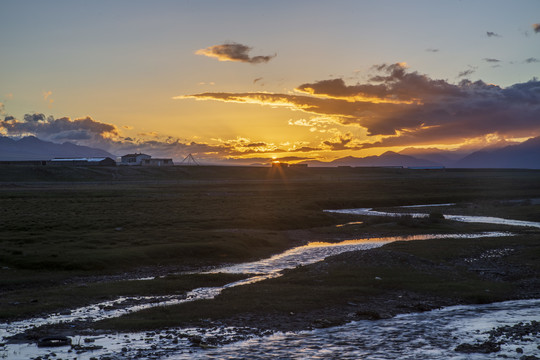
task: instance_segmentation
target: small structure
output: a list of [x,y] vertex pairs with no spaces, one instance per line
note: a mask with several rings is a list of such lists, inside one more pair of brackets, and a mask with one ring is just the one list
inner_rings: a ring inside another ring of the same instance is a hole
[[196,159],[195,159],[191,153],[185,157],[181,163],[181,165],[194,166],[200,166],[200,165]]
[[10,160],[6,161],[0,161],[0,165],[14,165],[33,166],[42,166],[47,165],[47,160]]
[[136,153],[132,154],[128,154],[123,156],[121,156],[121,160],[120,164],[123,165],[141,165],[143,160],[152,158],[150,157],[152,156],[140,153]]
[[141,165],[144,166],[173,166],[174,164],[172,159],[160,158],[150,158],[148,159],[144,159],[141,161]]
[[47,162],[47,165],[76,166],[116,166],[116,162],[112,159],[108,157],[102,157],[100,158],[55,158]]
[[303,168],[307,168],[308,166],[308,164],[306,163],[298,163],[294,164],[290,164],[290,167]]

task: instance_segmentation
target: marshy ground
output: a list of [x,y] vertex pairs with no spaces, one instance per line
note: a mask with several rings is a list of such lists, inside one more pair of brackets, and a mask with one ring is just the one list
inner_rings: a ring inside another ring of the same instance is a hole
[[[422,311],[442,306],[463,303],[483,303],[511,299],[540,297],[540,230],[487,224],[468,224],[445,220],[436,215],[443,209],[433,208],[434,217],[426,219],[357,216],[323,212],[327,209],[366,207],[384,208],[417,204],[456,203],[444,211],[462,214],[494,216],[540,222],[540,206],[534,199],[540,198],[540,171],[514,170],[424,170],[348,168],[291,168],[177,167],[165,169],[119,168],[17,167],[1,167],[0,176],[0,321],[8,321],[34,317],[116,298],[120,296],[181,294],[196,287],[223,285],[244,276],[228,274],[173,274],[260,259],[310,241],[335,241],[365,237],[436,233],[473,233],[485,231],[511,231],[515,236],[478,239],[444,239],[394,243],[368,251],[345,253],[318,263],[286,271],[282,277],[226,290],[215,299],[146,310],[91,325],[101,329],[127,330],[156,329],[175,326],[219,324],[288,330],[330,326],[354,319],[387,317],[404,312]],[[138,282],[128,280],[148,276],[165,276],[150,281]]]

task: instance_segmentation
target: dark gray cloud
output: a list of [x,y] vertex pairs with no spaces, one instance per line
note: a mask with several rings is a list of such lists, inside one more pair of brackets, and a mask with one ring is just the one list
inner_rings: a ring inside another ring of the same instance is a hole
[[323,144],[325,148],[332,150],[345,150],[353,148],[349,145],[353,139],[351,134],[345,134],[347,135],[342,135],[337,138],[339,139],[323,141]]
[[425,50],[428,52],[432,52],[434,53],[439,52],[439,49],[435,48],[429,48]]
[[532,57],[528,58],[525,61],[525,63],[536,63],[540,62],[540,59]]
[[500,37],[502,36],[494,32],[487,31],[486,34],[489,37]]
[[[284,106],[318,116],[322,115],[330,117],[340,124],[363,127],[373,140],[363,143],[363,147],[441,144],[454,144],[485,136],[518,137],[540,135],[540,81],[536,79],[504,88],[480,81],[463,80],[456,85],[444,80],[438,80],[408,69],[402,64],[383,64],[372,68],[380,74],[371,77],[368,82],[348,85],[341,79],[324,80],[300,85],[297,90],[307,95],[259,93],[205,93],[176,97],[180,99],[191,98],[202,100],[215,100],[227,102],[246,103],[274,106]],[[336,140],[328,140],[323,146],[334,149],[352,148],[352,141],[347,136]]]
[[384,102],[397,104],[415,100],[426,96],[443,95],[451,95],[456,96],[460,94],[460,90],[457,86],[450,84],[443,80],[434,80],[425,75],[414,72],[408,72],[405,66],[400,63],[395,64],[384,64],[373,67],[374,70],[383,73],[380,75],[372,76],[369,83],[352,85],[346,85],[343,79],[339,79],[325,80],[312,83],[303,84],[297,87],[298,91],[315,95],[320,97],[341,98],[361,101],[364,96],[366,102],[373,103],[371,99],[376,98],[377,102]]
[[473,74],[477,70],[473,69],[468,69],[463,71],[458,74],[458,77],[466,77]]
[[533,29],[535,33],[540,33],[540,23],[536,23],[532,25]]
[[497,63],[501,62],[501,60],[493,58],[485,58],[483,59],[485,62],[492,63]]
[[25,114],[24,117],[24,121],[29,123],[36,122],[44,121],[46,120],[46,116],[43,114],[38,113],[36,114]]
[[269,61],[276,56],[276,54],[272,55],[260,56],[255,56],[251,57],[249,53],[252,49],[251,47],[244,45],[236,43],[227,43],[220,45],[216,45],[203,49],[197,50],[195,54],[216,58],[220,61],[229,61],[244,62],[254,64],[265,63]]
[[3,121],[0,121],[0,129],[3,129],[6,134],[10,136],[16,136],[33,135],[45,140],[61,140],[69,141],[73,140],[90,139],[98,140],[107,138],[118,135],[118,129],[113,125],[100,122],[88,117],[72,120],[69,117],[55,118],[51,116],[47,117],[43,114],[39,113],[33,114],[24,114],[24,121],[19,121],[11,116],[6,116]]

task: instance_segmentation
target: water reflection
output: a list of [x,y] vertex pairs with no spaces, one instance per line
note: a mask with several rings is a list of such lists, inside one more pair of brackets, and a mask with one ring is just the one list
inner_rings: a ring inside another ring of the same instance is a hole
[[206,287],[193,289],[184,296],[167,296],[125,297],[75,309],[63,314],[52,314],[48,316],[26,320],[0,324],[0,337],[4,338],[21,333],[29,329],[45,325],[79,321],[96,321],[121,316],[128,313],[158,306],[166,306],[206,299],[212,299],[221,293],[223,289],[250,284],[281,275],[282,270],[310,264],[323,260],[327,257],[349,251],[372,249],[393,241],[406,241],[449,238],[468,238],[509,236],[513,234],[501,232],[485,232],[476,234],[437,234],[354,239],[334,243],[322,242],[313,242],[306,245],[290,249],[280,254],[257,261],[218,268],[206,273],[238,273],[255,275],[248,278],[230,283],[220,287]]
[[[150,358],[190,359],[195,358],[233,359],[254,358],[326,358],[355,359],[368,357],[374,359],[463,359],[452,350],[459,341],[470,340],[471,336],[480,336],[475,332],[505,322],[512,323],[521,319],[540,319],[537,310],[540,306],[540,300],[485,305],[480,307],[454,307],[432,312],[400,316],[386,320],[356,322],[339,327],[309,332],[282,334],[240,342],[215,350],[193,350],[185,340],[179,341],[160,337],[154,341],[155,349],[148,350],[148,344],[152,343],[144,333],[131,333],[110,335],[93,341],[104,349],[74,356],[69,348],[55,349],[56,357],[73,357],[79,360],[100,356],[118,359],[123,358],[128,344],[134,359],[142,354]],[[327,257],[349,251],[372,249],[393,241],[405,241],[450,238],[472,238],[509,236],[513,234],[501,232],[485,232],[474,234],[438,234],[355,239],[333,243],[315,242],[288,250],[280,254],[258,261],[217,268],[207,273],[240,273],[253,275],[248,278],[219,287],[197,288],[182,296],[136,297],[127,297],[75,309],[66,314],[55,314],[45,317],[0,324],[0,344],[8,337],[39,326],[76,321],[95,321],[113,317],[155,306],[179,304],[184,302],[214,298],[224,289],[253,283],[281,275],[282,270],[310,264],[323,260]],[[39,349],[33,344],[7,344],[0,347],[0,358],[23,359],[50,354],[49,350]],[[540,223],[489,217],[445,215],[447,219],[469,222],[481,222],[506,225],[540,227]],[[380,212],[369,209],[345,209],[328,211],[361,215],[400,216],[400,213]],[[211,331],[233,337],[237,335],[238,329],[215,328]],[[185,333],[206,335],[210,332],[197,329],[178,329]],[[429,214],[412,214],[412,216],[424,217]],[[487,359],[491,357],[475,357],[469,359]],[[437,204],[446,206],[452,204]]]
[[263,260],[217,268],[207,273],[232,273],[255,274],[267,274],[276,273],[286,269],[290,269],[300,265],[306,265],[321,261],[327,257],[343,253],[342,252],[372,249],[394,241],[408,241],[434,239],[457,238],[470,238],[511,236],[511,233],[503,232],[484,232],[473,234],[432,234],[386,237],[374,237],[346,240],[334,243],[326,242],[312,242],[306,245],[290,249],[282,253]]
[[456,346],[465,342],[485,341],[488,336],[484,333],[494,327],[514,324],[521,321],[540,321],[540,300],[523,300],[473,306],[455,306],[423,313],[400,315],[390,319],[373,321],[366,320],[354,322],[341,326],[297,333],[279,333],[268,337],[252,339],[224,346],[217,351],[212,350],[189,355],[181,354],[171,357],[175,359],[242,359],[246,358],[255,359],[281,358],[286,359],[320,359],[412,359],[427,360],[450,359],[488,359],[499,358],[518,359],[524,355],[516,352],[517,347],[522,348],[525,355],[532,356],[540,356],[540,349],[536,348],[540,341],[538,337],[532,341],[515,341],[502,345],[501,351],[496,354],[462,354],[454,351]]
[[[474,223],[484,223],[500,225],[504,225],[540,228],[540,222],[535,222],[500,218],[496,217],[480,216],[450,215],[444,215],[445,220],[446,219],[463,222]],[[405,215],[422,218],[425,217],[429,217],[429,214],[423,213],[408,213],[390,212],[376,211],[371,208],[357,208],[353,209],[324,210],[327,212],[371,216],[384,216],[397,217]],[[440,204],[437,206],[448,205],[450,204]],[[407,206],[411,208],[415,206]],[[425,207],[426,205],[421,206]]]
[[[421,360],[465,359],[484,360],[496,358],[519,359],[523,356],[540,356],[540,351],[537,347],[540,342],[538,335],[529,336],[530,341],[517,340],[503,344],[500,352],[493,354],[464,354],[453,351],[459,344],[487,340],[487,332],[495,327],[514,324],[521,322],[540,321],[540,299],[511,301],[484,305],[454,306],[422,313],[399,315],[393,318],[373,321],[369,320],[356,321],[341,326],[294,333],[281,333],[260,337],[252,337],[213,349],[193,348],[188,340],[188,336],[200,336],[208,338],[222,336],[234,339],[250,330],[242,328],[215,328],[203,331],[195,328],[171,329],[158,332],[113,334],[95,337],[82,336],[73,338],[74,343],[84,344],[86,339],[91,339],[93,344],[103,348],[80,354],[69,352],[69,347],[55,348],[54,351],[39,348],[34,344],[21,344],[0,348],[0,357],[12,360],[23,360],[39,356],[43,358],[67,358],[80,360],[99,359],[224,359],[228,360],[237,359],[371,359],[388,360],[392,359]],[[517,347],[523,349],[523,354],[516,352]],[[53,351],[56,355],[51,357]]]

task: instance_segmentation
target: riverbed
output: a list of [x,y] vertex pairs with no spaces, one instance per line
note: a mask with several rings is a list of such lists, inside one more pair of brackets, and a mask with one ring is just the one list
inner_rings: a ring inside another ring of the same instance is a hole
[[[148,333],[131,333],[97,336],[73,336],[71,341],[80,345],[79,352],[69,347],[39,348],[34,344],[3,344],[0,348],[0,356],[8,359],[55,358],[89,359],[93,357],[117,359],[146,357],[159,358],[265,358],[271,357],[298,358],[357,358],[362,357],[382,359],[435,359],[464,358],[453,351],[459,343],[474,337],[481,339],[484,332],[495,326],[539,318],[540,300],[524,300],[487,305],[453,307],[417,314],[400,315],[390,319],[373,321],[363,320],[336,327],[303,332],[266,334],[255,329],[217,327],[210,330],[198,328],[178,329]],[[258,261],[217,268],[211,271],[215,273],[223,272],[249,274],[247,279],[234,282],[221,287],[194,289],[183,296],[123,298],[44,317],[15,322],[0,324],[0,335],[5,343],[7,338],[38,326],[77,321],[96,321],[155,306],[165,306],[215,297],[224,289],[248,284],[278,276],[284,270],[321,261],[327,257],[345,252],[372,249],[394,241],[408,241],[443,238],[467,238],[511,236],[503,232],[485,232],[473,234],[440,234],[353,239],[335,243],[315,242],[288,250],[283,253]],[[481,222],[487,222],[518,226],[531,226],[530,222],[513,221],[505,219],[481,217]],[[393,213],[377,212],[370,209],[347,209],[338,211],[362,215],[386,215]],[[513,344],[499,354],[512,355],[513,347],[525,347],[529,354],[538,354],[539,350],[525,344]],[[471,216],[453,218],[458,221],[470,221]],[[484,359],[493,358],[470,355],[469,359]],[[218,351],[211,348],[216,345],[220,345]],[[533,223],[533,227],[540,228],[540,224]],[[427,214],[414,214],[419,217]]]

